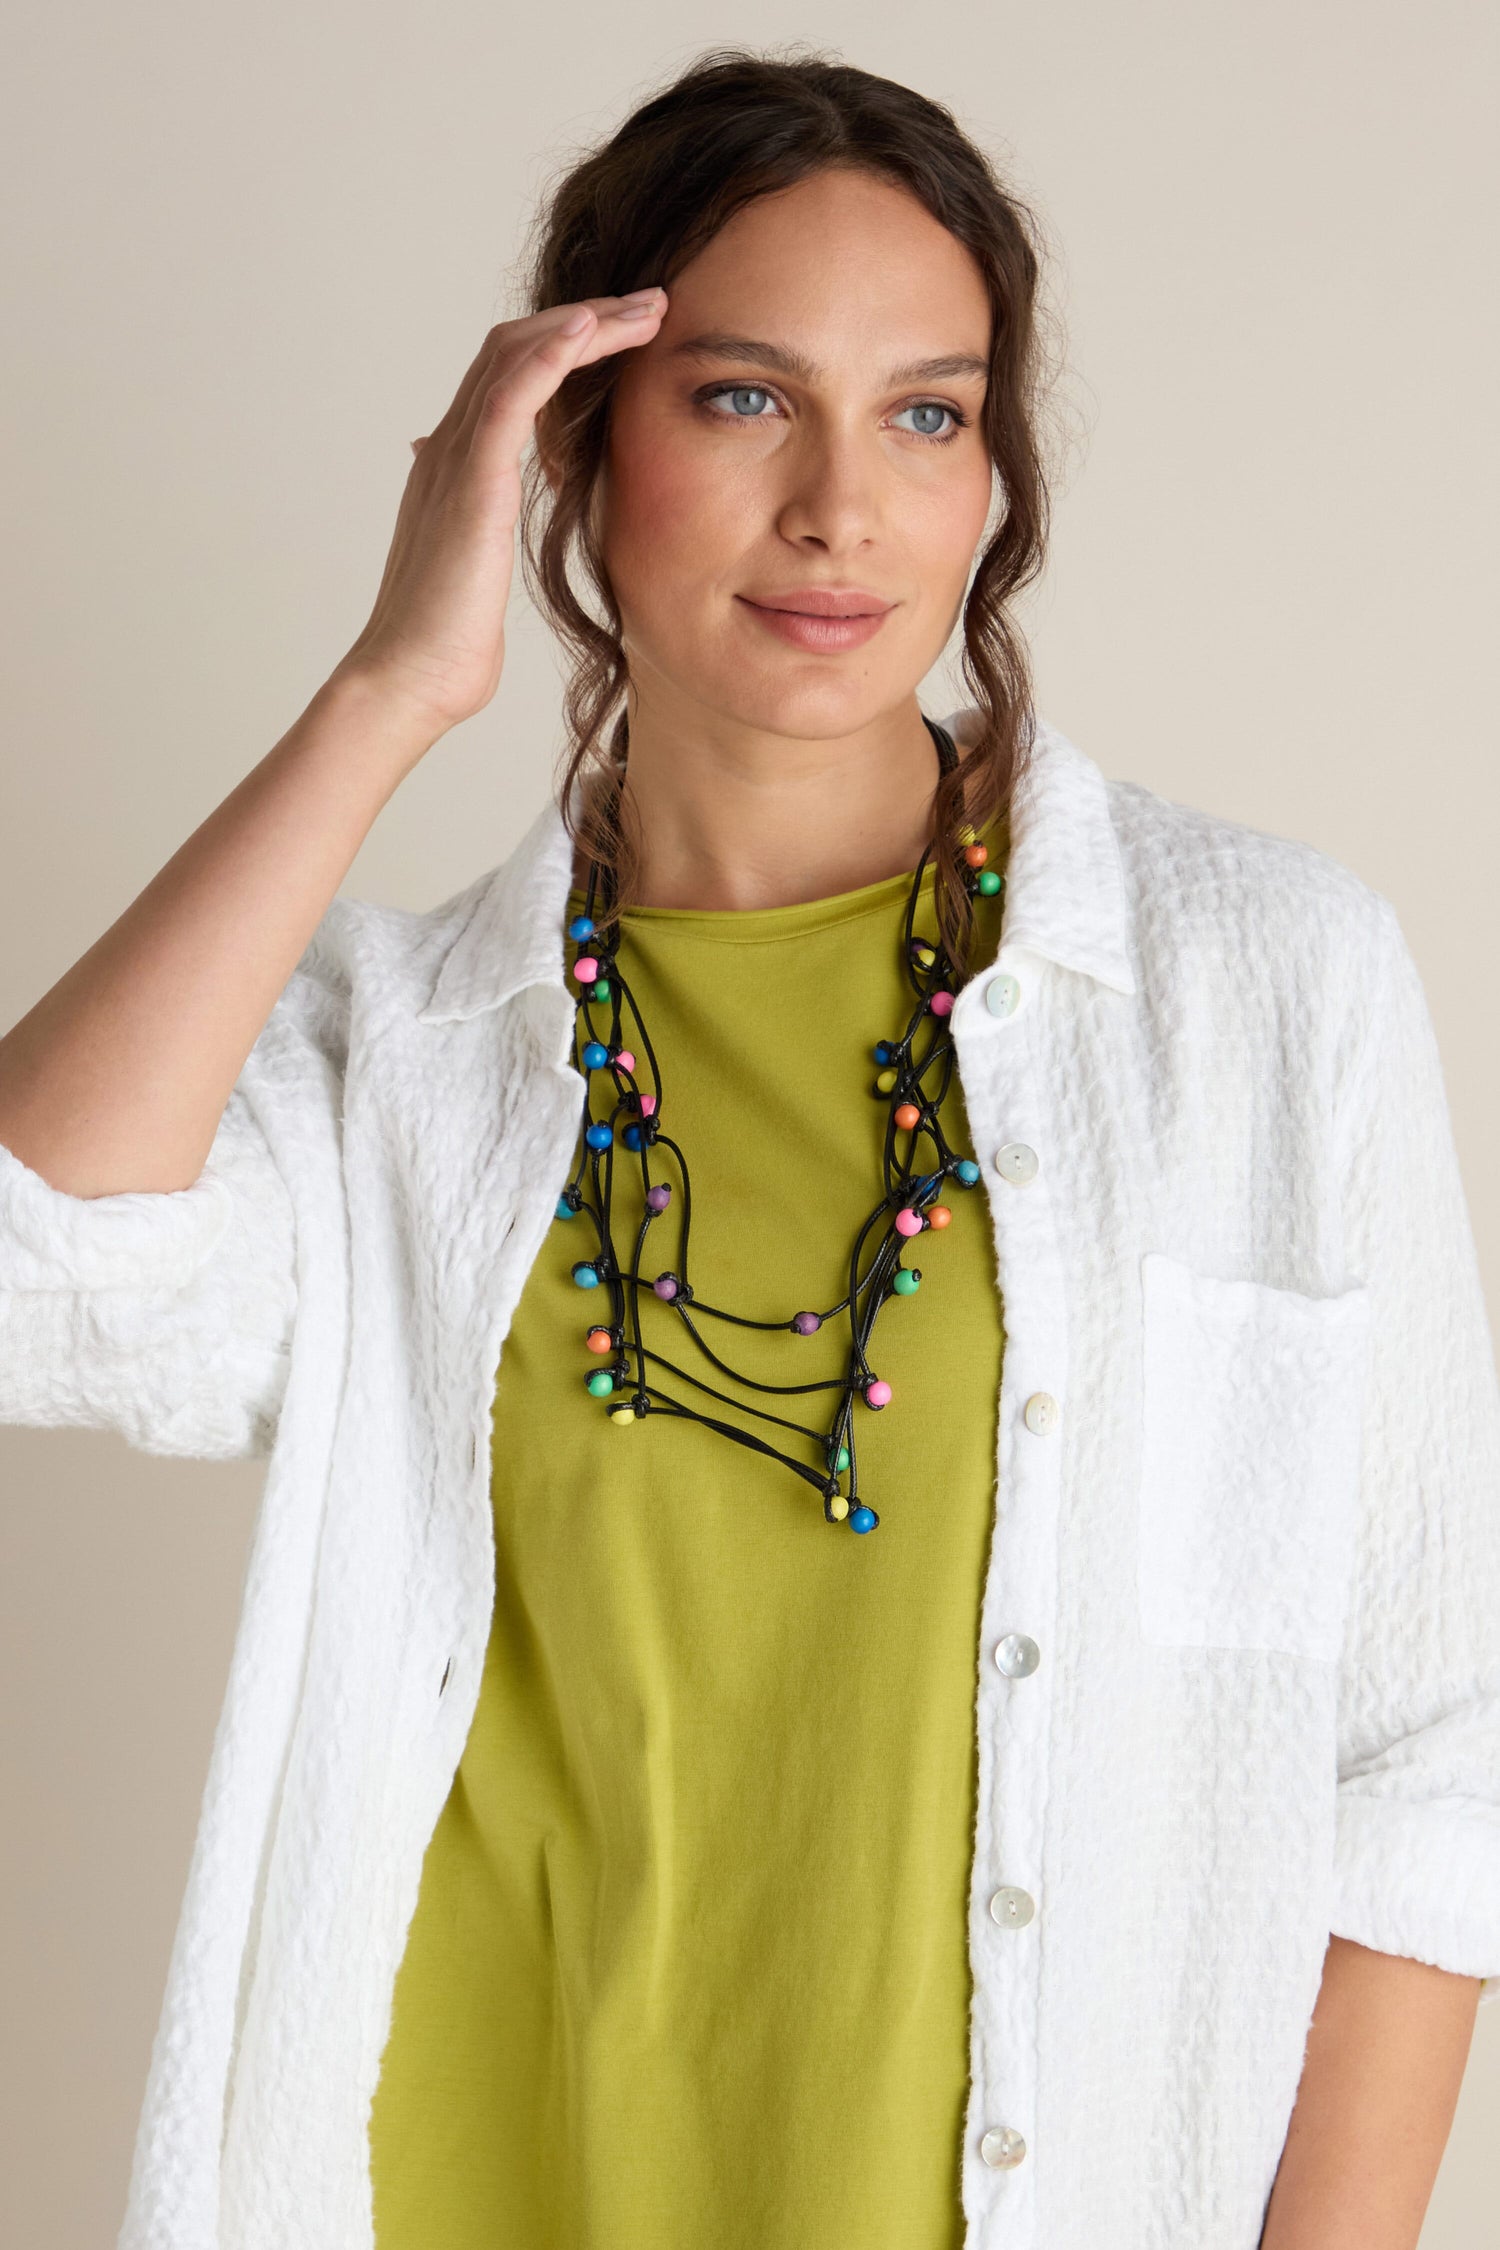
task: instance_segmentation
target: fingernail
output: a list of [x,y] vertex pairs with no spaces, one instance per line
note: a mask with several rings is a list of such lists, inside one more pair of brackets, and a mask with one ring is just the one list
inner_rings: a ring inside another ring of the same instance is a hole
[[626,293],[621,298],[622,305],[629,305],[639,301],[648,301],[655,300],[661,293],[659,286],[655,285],[650,287]]
[[569,335],[578,333],[587,326],[591,317],[590,308],[580,307],[566,318],[561,325],[561,333]]
[[621,302],[617,310],[617,316],[626,319],[651,316],[658,308],[654,302],[646,302],[625,300]]

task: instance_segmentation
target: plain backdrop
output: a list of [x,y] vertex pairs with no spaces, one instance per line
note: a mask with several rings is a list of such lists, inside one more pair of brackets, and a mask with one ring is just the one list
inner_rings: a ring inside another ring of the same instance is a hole
[[[1500,1306],[1500,1194],[1490,1156],[1497,1103],[1496,434],[1497,14],[1474,0],[1259,0],[1255,6],[1065,0],[930,11],[770,1],[750,12],[678,4],[535,9],[264,0],[254,8],[23,0],[11,13],[0,136],[6,178],[4,661],[0,772],[0,1025],[13,1023],[119,912],[300,711],[367,618],[409,463],[493,320],[507,316],[523,233],[550,176],[705,45],[806,39],[948,102],[1042,216],[1068,356],[1058,404],[1069,435],[1049,575],[1022,612],[1035,652],[1040,709],[1110,772],[1331,852],[1393,900],[1428,985],[1492,1308]],[[134,2127],[263,1470],[151,1459],[105,1433],[0,1430],[1,2238],[29,2250],[101,2250],[118,2228]],[[544,798],[560,743],[558,658],[518,589],[507,675],[492,707],[440,744],[380,817],[344,888],[401,905],[429,906],[505,855]],[[1478,2250],[1495,2239],[1500,2010],[1482,2016],[1422,2250]],[[923,699],[939,715],[961,698],[935,675]]]

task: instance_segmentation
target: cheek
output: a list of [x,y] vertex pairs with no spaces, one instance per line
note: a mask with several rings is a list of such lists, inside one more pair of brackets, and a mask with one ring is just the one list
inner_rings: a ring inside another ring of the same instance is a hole
[[986,528],[994,486],[992,470],[987,458],[977,461],[970,472],[941,478],[913,504],[909,521],[914,546],[919,548],[925,561],[936,571],[965,576]]
[[726,471],[723,447],[697,446],[677,428],[669,435],[644,418],[625,422],[611,445],[608,493],[604,517],[605,554],[612,568],[636,578],[645,571],[653,582],[712,578],[715,564],[739,552],[755,505],[744,479]]

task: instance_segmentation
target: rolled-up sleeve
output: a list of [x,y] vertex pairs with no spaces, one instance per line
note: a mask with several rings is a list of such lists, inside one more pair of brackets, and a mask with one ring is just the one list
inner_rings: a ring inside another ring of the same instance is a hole
[[1433,1024],[1418,970],[1390,902],[1380,898],[1365,987],[1368,1027],[1341,1112],[1341,1162],[1347,1271],[1370,1291],[1371,1350],[1352,1601],[1339,1678],[1334,1934],[1483,1980],[1482,2001],[1500,1994],[1500,1382]]
[[297,1297],[293,1202],[243,1082],[232,1091],[199,1180],[182,1190],[77,1197],[55,1188],[0,1143],[0,1421],[41,1426],[75,1425],[114,1428],[141,1451],[209,1459],[267,1455],[273,1444],[287,1378]]

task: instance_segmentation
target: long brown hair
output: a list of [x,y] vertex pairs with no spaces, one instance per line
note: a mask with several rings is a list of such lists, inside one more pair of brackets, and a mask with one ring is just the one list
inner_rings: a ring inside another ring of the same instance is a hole
[[[934,792],[933,833],[940,929],[956,962],[966,966],[973,916],[960,872],[964,836],[1005,807],[1031,748],[1034,720],[1028,653],[1006,605],[1043,567],[1050,499],[1038,435],[1039,411],[1051,367],[1039,297],[1041,228],[944,106],[902,85],[814,52],[714,48],[634,110],[606,141],[566,171],[539,211],[524,269],[527,310],[659,284],[663,286],[747,203],[835,165],[862,170],[907,189],[977,260],[992,303],[991,367],[982,424],[1004,501],[1003,517],[978,556],[963,611],[963,679],[982,723]],[[572,657],[557,787],[569,835],[613,874],[616,912],[629,902],[640,865],[634,806],[622,786],[629,739],[621,617],[594,533],[590,509],[605,449],[618,356],[612,354],[572,371],[538,416],[536,449],[526,464],[521,517],[521,561],[528,588]],[[604,617],[596,617],[575,592],[567,567],[575,544]],[[602,773],[606,787],[580,787],[580,811],[573,813],[574,782],[585,767]],[[553,490],[541,465],[545,451],[557,481]]]

